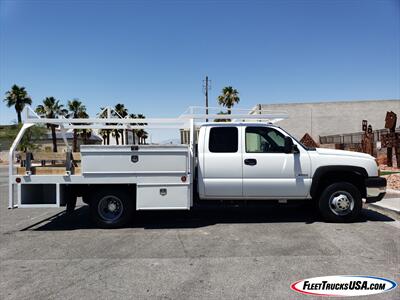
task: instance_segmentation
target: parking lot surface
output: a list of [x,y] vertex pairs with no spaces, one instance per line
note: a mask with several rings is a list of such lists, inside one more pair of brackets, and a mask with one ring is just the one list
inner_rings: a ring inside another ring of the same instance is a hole
[[[7,209],[8,192],[6,166],[0,166],[0,299],[155,299],[238,299],[249,298],[272,299],[295,299],[312,297],[298,294],[290,289],[290,284],[298,280],[311,277],[331,275],[371,275],[388,278],[399,283],[400,263],[400,223],[382,214],[365,209],[359,222],[351,224],[331,224],[322,222],[307,206],[273,206],[241,208],[210,208],[187,212],[157,212],[136,214],[132,223],[128,228],[108,230],[94,228],[90,221],[88,208],[81,203],[71,216],[64,215],[64,209]],[[361,299],[400,299],[400,287],[394,291]]]

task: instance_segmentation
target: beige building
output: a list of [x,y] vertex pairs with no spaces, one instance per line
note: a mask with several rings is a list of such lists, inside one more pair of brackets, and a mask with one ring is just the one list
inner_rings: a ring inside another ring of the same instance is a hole
[[319,102],[301,103],[269,104],[259,104],[254,107],[254,110],[259,109],[260,105],[262,110],[285,111],[289,114],[289,119],[276,123],[300,140],[306,132],[310,134],[316,142],[319,142],[319,137],[322,136],[362,132],[362,120],[367,120],[374,130],[383,129],[385,124],[386,111],[394,111],[398,116],[397,128],[400,126],[400,99],[394,100],[376,100],[354,101]]
[[[400,127],[400,99],[392,100],[374,100],[352,101],[319,102],[299,103],[265,104],[257,104],[253,109],[255,113],[261,107],[262,110],[278,111],[284,111],[288,113],[289,118],[275,124],[283,128],[298,139],[301,139],[305,133],[309,133],[317,143],[320,143],[320,137],[335,136],[324,140],[322,143],[361,143],[361,134],[351,135],[362,131],[362,120],[367,120],[368,124],[372,125],[374,131],[384,128],[386,111],[394,111],[398,116],[397,127]],[[189,132],[186,130],[180,130],[181,143],[185,144],[189,143]],[[336,135],[345,135],[340,138]]]

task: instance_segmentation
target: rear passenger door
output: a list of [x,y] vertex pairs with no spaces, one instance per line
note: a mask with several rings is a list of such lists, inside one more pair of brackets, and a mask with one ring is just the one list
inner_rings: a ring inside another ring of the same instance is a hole
[[206,141],[204,152],[204,170],[203,179],[205,187],[205,194],[206,198],[229,198],[242,197],[242,164],[241,141],[241,135],[238,127],[234,126],[223,126],[213,127],[209,126],[206,131]]

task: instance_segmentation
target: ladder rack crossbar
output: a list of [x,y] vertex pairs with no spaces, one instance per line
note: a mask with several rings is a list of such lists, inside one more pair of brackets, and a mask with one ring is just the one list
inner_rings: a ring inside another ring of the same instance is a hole
[[[89,118],[74,118],[76,119],[62,117],[56,118],[51,118],[41,117],[28,106],[26,109],[26,117],[23,123],[38,124],[52,124],[62,126],[66,129],[129,129],[157,128],[188,128],[191,121],[195,121],[196,125],[207,120],[213,121],[218,120],[225,120],[235,122],[241,122],[258,121],[274,123],[288,118],[288,114],[282,111],[272,112],[272,111],[249,109],[229,109],[230,114],[226,113],[196,113],[196,111],[209,109],[214,110],[221,108],[211,107],[207,108],[198,106],[190,107],[181,115],[177,118],[136,118],[122,117],[117,114],[110,114],[114,110],[110,107],[107,107],[102,110],[103,117]],[[233,111],[238,111],[241,113],[233,113]],[[108,114],[104,115],[105,111]]]

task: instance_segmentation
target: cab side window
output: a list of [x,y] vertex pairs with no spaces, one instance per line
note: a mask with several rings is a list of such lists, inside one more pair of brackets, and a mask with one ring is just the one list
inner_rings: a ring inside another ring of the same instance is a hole
[[247,127],[245,132],[246,148],[246,153],[284,153],[284,135],[279,132],[273,128],[265,127]]
[[209,151],[216,153],[234,153],[238,151],[238,129],[235,127],[215,127],[210,129],[209,140]]

